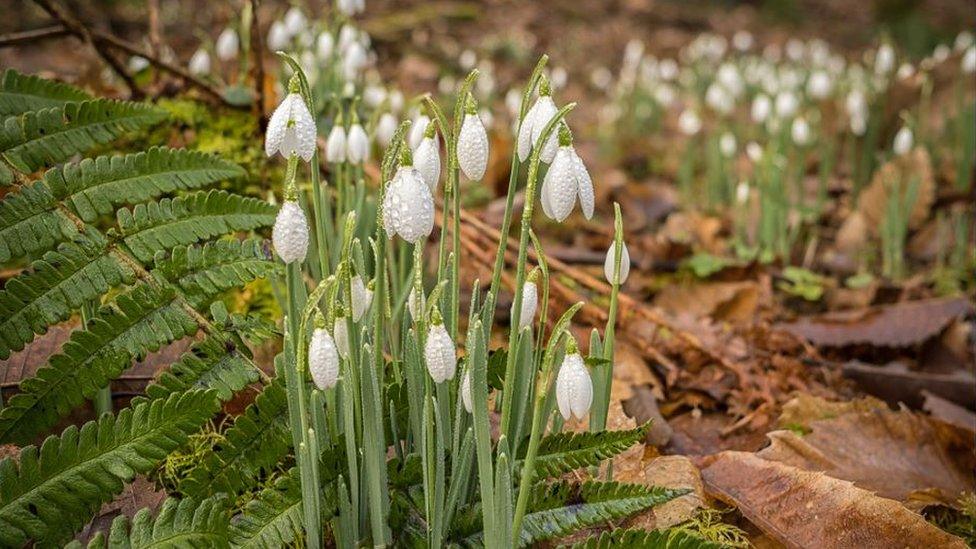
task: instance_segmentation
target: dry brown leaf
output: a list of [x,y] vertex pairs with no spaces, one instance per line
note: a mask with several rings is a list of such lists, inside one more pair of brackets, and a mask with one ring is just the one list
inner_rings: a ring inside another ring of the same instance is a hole
[[893,405],[903,403],[913,408],[921,407],[922,401],[921,392],[929,391],[953,402],[970,405],[973,401],[973,387],[976,387],[976,375],[965,369],[959,369],[949,373],[921,371],[913,369],[903,361],[893,361],[881,367],[854,360],[844,363],[842,367],[843,375],[880,398]]
[[870,396],[848,401],[829,401],[821,397],[804,393],[800,393],[784,405],[778,423],[779,428],[794,427],[800,427],[808,429],[813,421],[838,417],[844,414],[866,412],[877,410],[888,410],[887,405],[882,401]]
[[896,501],[877,496],[846,481],[832,478],[822,473],[811,472],[777,462],[765,460],[751,453],[728,451],[704,459],[701,472],[708,494],[736,506],[744,516],[778,541],[791,548],[825,548],[888,549],[896,547],[928,548],[932,547],[965,549],[966,545],[962,540],[939,529]]
[[660,505],[627,521],[627,527],[634,527],[649,530],[667,528],[691,519],[699,509],[705,507],[706,498],[700,472],[690,459],[684,456],[662,456],[650,460],[643,468],[641,478],[629,480],[640,482],[650,486],[656,486],[677,489],[691,489],[691,492]]
[[865,216],[860,211],[853,211],[844,221],[838,231],[835,240],[835,245],[838,250],[848,255],[855,254],[862,249],[867,242],[868,226]]
[[806,470],[823,472],[835,478],[854,482],[858,487],[873,491],[881,496],[907,502],[915,492],[926,491],[947,505],[953,505],[964,492],[974,490],[976,484],[971,473],[976,465],[971,432],[907,411],[896,412],[885,409],[873,409],[865,412],[849,413],[834,418],[811,421],[809,425],[811,432],[801,436],[790,430],[781,430],[768,433],[771,445],[757,453],[760,457],[798,467]]
[[876,172],[869,186],[862,191],[858,198],[858,209],[865,217],[866,227],[876,235],[885,216],[889,191],[894,189],[904,197],[912,180],[917,182],[915,198],[909,217],[909,228],[917,228],[928,218],[931,207],[935,199],[936,188],[928,153],[922,148],[917,148],[911,153],[899,156],[881,166]]
[[972,411],[946,399],[940,397],[926,390],[922,390],[922,394],[924,401],[922,408],[927,411],[934,417],[952,425],[971,431],[976,432],[976,415]]
[[688,315],[695,318],[711,316],[721,320],[744,322],[752,319],[758,304],[759,290],[756,282],[745,281],[741,282],[722,282],[676,285],[668,285],[655,297],[654,304],[674,315]]
[[972,311],[974,307],[964,298],[940,298],[907,302],[846,312],[835,312],[813,317],[806,317],[794,322],[778,324],[778,327],[819,346],[838,347],[855,344],[865,344],[887,347],[906,347],[926,341],[943,330],[951,321]]
[[659,411],[656,398],[651,388],[647,385],[639,385],[632,387],[632,396],[621,403],[623,411],[627,416],[635,419],[637,424],[641,424],[651,421],[651,427],[645,438],[645,443],[659,448],[665,446],[670,441],[673,431]]

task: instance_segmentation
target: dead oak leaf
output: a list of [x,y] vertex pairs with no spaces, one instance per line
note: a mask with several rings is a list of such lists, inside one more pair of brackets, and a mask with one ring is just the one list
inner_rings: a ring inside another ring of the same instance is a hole
[[847,481],[762,458],[752,453],[727,451],[702,460],[701,473],[708,493],[738,508],[745,517],[776,540],[790,548],[828,547],[832,548],[887,549],[894,547],[934,547],[963,549],[967,546],[962,540],[939,529],[896,501],[878,496]]

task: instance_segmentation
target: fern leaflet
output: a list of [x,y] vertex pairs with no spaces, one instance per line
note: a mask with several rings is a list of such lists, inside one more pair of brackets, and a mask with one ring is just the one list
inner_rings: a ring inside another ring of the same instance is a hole
[[32,75],[26,75],[11,69],[6,69],[0,78],[0,118],[21,114],[25,112],[61,106],[69,102],[79,102],[91,99],[90,95],[73,86]]

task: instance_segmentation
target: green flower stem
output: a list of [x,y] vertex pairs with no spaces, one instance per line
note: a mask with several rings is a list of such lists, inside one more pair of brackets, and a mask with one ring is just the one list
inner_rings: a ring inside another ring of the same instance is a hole
[[482,517],[485,548],[491,549],[504,546],[502,541],[497,540],[494,486],[494,477],[491,447],[491,435],[488,417],[487,368],[487,356],[485,335],[479,319],[469,328],[467,341],[468,362],[471,373],[471,385],[473,405],[472,411],[475,437],[475,443],[482,508]]
[[615,229],[614,244],[614,255],[613,282],[611,288],[610,303],[601,356],[606,362],[594,368],[593,376],[594,382],[594,400],[590,416],[590,431],[595,432],[605,431],[610,398],[614,358],[615,326],[618,309],[620,282],[620,270],[622,258],[623,238],[622,218],[619,203],[614,202],[614,225]]

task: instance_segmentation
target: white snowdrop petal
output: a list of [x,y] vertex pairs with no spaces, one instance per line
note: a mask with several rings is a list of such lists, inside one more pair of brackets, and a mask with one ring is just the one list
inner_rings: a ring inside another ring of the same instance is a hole
[[334,340],[337,351],[343,359],[348,359],[350,352],[349,336],[347,322],[345,317],[336,318],[334,329]]
[[893,144],[893,150],[898,155],[904,155],[911,151],[914,144],[913,132],[909,127],[904,126],[896,133]]
[[293,96],[292,103],[292,118],[294,121],[292,127],[297,139],[297,149],[295,152],[306,162],[310,162],[316,147],[316,128],[314,120],[303,98],[298,94],[289,94]]
[[424,136],[427,126],[430,122],[430,118],[425,115],[420,115],[414,119],[408,135],[408,139],[411,149],[414,150],[419,146]]
[[435,383],[441,383],[454,377],[457,363],[455,346],[443,324],[430,326],[425,347],[425,358],[429,374]]
[[549,205],[553,218],[561,223],[571,213],[579,192],[579,186],[577,182],[575,163],[572,158],[571,148],[567,146],[559,148],[546,175],[548,181],[547,190]]
[[228,61],[236,57],[239,47],[239,41],[238,36],[235,30],[231,28],[225,28],[221,33],[216,41],[215,50],[218,58],[224,61]]
[[512,318],[512,322],[516,322],[519,330],[529,326],[533,322],[538,304],[538,293],[536,284],[527,281],[523,284],[522,291],[522,295],[521,310],[520,314],[516,314],[513,301],[511,314]]
[[475,114],[466,114],[462,124],[457,143],[457,155],[460,168],[468,179],[475,181],[481,180],[485,173],[487,167],[489,152],[489,145],[487,133],[481,119]]
[[351,126],[347,138],[346,152],[348,160],[354,164],[360,164],[368,160],[369,146],[369,139],[364,129],[361,124],[356,123]]
[[[552,96],[540,96],[537,102],[537,108],[532,129],[531,138],[531,145],[534,146],[542,135],[545,128],[557,113],[558,111],[551,97]],[[559,129],[554,128],[550,135],[550,140],[556,138]],[[548,148],[548,139],[546,145]]]
[[357,275],[351,279],[352,292],[351,290],[352,304],[351,302],[353,319],[355,322],[359,322],[363,317],[365,313],[370,307],[373,293],[365,285],[360,275]]
[[344,128],[340,125],[336,125],[331,130],[327,139],[326,146],[326,161],[334,163],[344,162],[346,159],[347,142]]
[[198,75],[205,75],[210,73],[211,65],[210,57],[207,51],[202,49],[198,49],[191,58],[188,64],[188,68],[191,73]]
[[314,329],[309,347],[308,356],[309,370],[313,381],[318,389],[324,390],[334,387],[338,381],[339,367],[339,354],[332,336],[324,329]]
[[287,98],[276,108],[268,122],[265,138],[265,150],[266,156],[270,157],[278,152],[284,139],[290,116],[290,100]]
[[472,413],[473,409],[473,402],[471,386],[471,375],[469,371],[463,376],[460,389],[462,401],[465,409],[468,413]]
[[528,158],[532,148],[532,132],[539,104],[537,100],[527,112],[518,130],[517,143],[517,151],[520,162],[525,162]]
[[273,227],[272,240],[275,250],[285,263],[300,262],[305,259],[309,242],[309,226],[304,212],[296,201],[285,201],[278,213]]
[[543,181],[542,187],[540,193],[540,203],[544,214],[550,219],[554,219],[551,206],[549,202],[549,179],[547,176]]
[[412,320],[419,320],[424,313],[426,305],[426,299],[422,291],[418,293],[415,286],[408,295],[407,308]]
[[[631,261],[626,242],[623,242],[619,272],[620,284],[625,283],[629,275]],[[616,245],[612,243],[607,252],[604,268],[606,280],[612,284],[613,280]]]
[[578,193],[581,209],[587,221],[592,218],[594,212],[595,202],[594,190],[592,180],[588,171],[578,154],[572,149],[572,155],[578,188]]
[[556,387],[557,404],[564,419],[569,420],[573,415],[580,420],[585,416],[591,405],[593,396],[592,381],[581,356],[577,353],[567,355],[564,359],[557,376]]
[[397,128],[397,119],[392,113],[384,113],[380,118],[377,124],[375,132],[377,143],[382,147],[388,147]]
[[405,240],[411,243],[416,243],[425,238],[431,233],[433,227],[434,215],[433,197],[422,176],[417,169],[411,166],[406,166],[399,169],[397,174],[387,190],[387,195],[384,205],[384,223],[389,235],[397,234]]
[[441,163],[438,137],[424,137],[421,141],[414,153],[414,165],[421,174],[432,195],[437,191],[441,169]]

